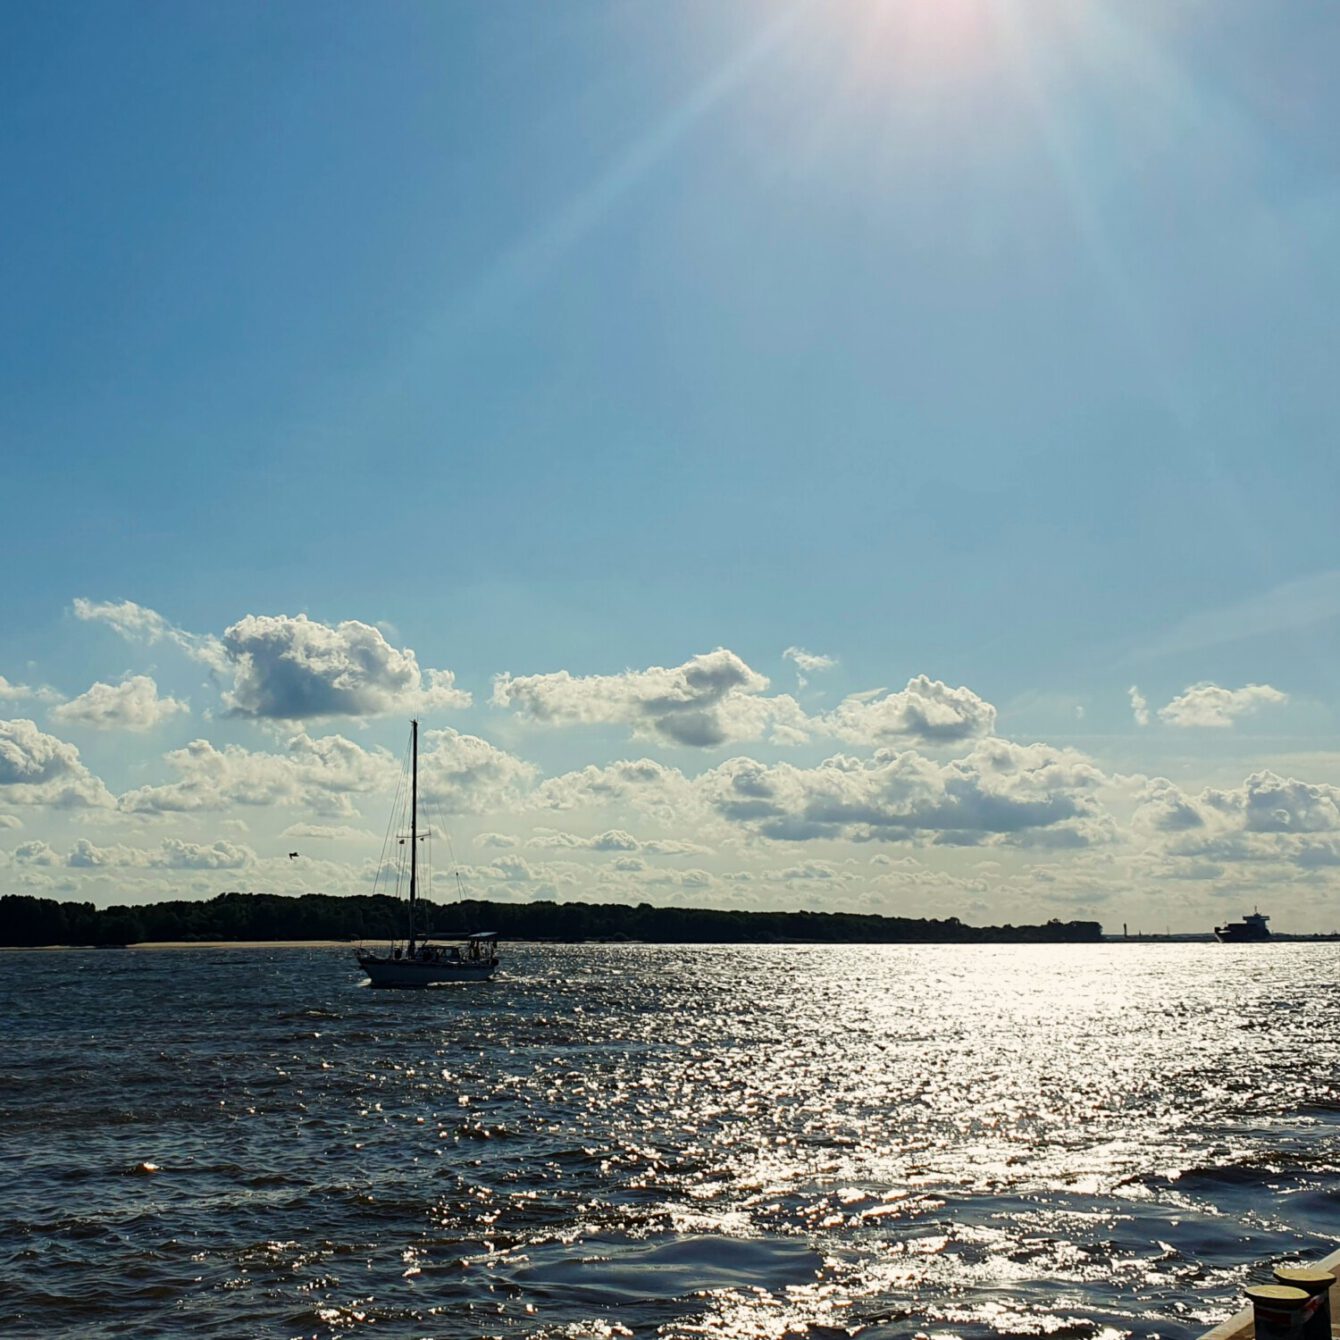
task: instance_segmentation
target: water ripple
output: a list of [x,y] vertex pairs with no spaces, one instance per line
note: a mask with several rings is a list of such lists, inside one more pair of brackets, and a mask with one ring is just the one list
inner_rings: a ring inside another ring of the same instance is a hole
[[484,986],[419,994],[368,992],[344,950],[0,954],[0,995],[8,1028],[0,1091],[8,1195],[0,1216],[7,1335],[281,1335],[876,1337],[910,1334],[1191,1337],[1234,1308],[1252,1263],[1330,1248],[1340,1203],[1340,951],[1326,946],[539,947],[512,950],[506,977]]

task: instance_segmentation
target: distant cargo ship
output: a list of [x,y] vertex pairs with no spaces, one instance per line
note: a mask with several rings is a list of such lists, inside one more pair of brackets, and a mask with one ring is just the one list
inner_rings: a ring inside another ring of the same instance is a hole
[[1214,933],[1219,941],[1225,943],[1239,943],[1267,941],[1271,939],[1271,933],[1267,925],[1269,917],[1257,912],[1245,916],[1241,922],[1231,923],[1215,928]]

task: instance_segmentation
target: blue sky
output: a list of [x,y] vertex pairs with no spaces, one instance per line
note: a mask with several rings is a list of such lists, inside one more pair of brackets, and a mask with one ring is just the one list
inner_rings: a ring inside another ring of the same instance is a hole
[[[495,748],[522,769],[499,790],[465,770],[454,802],[465,847],[490,831],[516,846],[473,850],[480,885],[506,894],[728,900],[922,910],[952,895],[972,920],[1082,909],[1111,923],[1143,914],[1193,928],[1256,897],[1302,923],[1335,897],[1336,657],[1340,564],[1335,551],[1337,100],[1330,68],[1340,18],[1330,4],[854,0],[838,4],[13,5],[3,14],[0,419],[10,558],[0,633],[1,718],[34,722],[0,780],[7,887],[108,900],[221,888],[216,867],[157,865],[167,841],[245,850],[227,887],[361,886],[362,840],[307,873],[269,864],[314,793],[292,782],[271,805],[232,789],[146,819],[125,797],[180,775],[169,755],[196,739],[273,760],[294,736],[394,747],[431,667],[455,676],[424,720]],[[1102,782],[1066,775],[1040,808],[985,828],[908,823],[875,752],[895,748],[943,771],[995,739],[1080,757]],[[718,770],[733,760],[806,769],[802,793],[834,755],[862,759],[885,810],[803,838],[721,800]],[[679,777],[653,807],[544,811],[537,786],[645,754]],[[715,824],[687,885],[649,860],[617,881],[587,848],[530,847],[536,828],[588,838],[641,825],[665,842]],[[958,736],[910,727],[921,689],[858,729],[838,711],[846,696],[921,682],[971,694],[991,715],[950,696]],[[655,724],[647,669],[684,667],[722,647],[734,658],[673,681],[673,694],[709,693],[706,736]],[[78,750],[82,800],[30,780],[44,739]],[[307,695],[295,707],[260,681],[303,659]],[[488,875],[487,849],[525,854],[530,877]],[[560,675],[513,698],[495,702],[494,677]],[[799,686],[788,646],[831,658]],[[386,799],[370,781],[357,806],[370,831]],[[1194,801],[1178,829],[1157,777]],[[286,619],[253,638],[226,635],[250,616]],[[80,839],[119,859],[71,866]],[[786,880],[807,859],[836,874]],[[380,630],[372,652],[350,621]]]

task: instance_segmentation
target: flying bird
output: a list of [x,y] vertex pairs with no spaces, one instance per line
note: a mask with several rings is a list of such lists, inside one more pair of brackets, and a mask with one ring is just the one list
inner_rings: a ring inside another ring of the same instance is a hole
[[297,858],[299,856],[299,852],[293,851],[287,854],[290,860]]

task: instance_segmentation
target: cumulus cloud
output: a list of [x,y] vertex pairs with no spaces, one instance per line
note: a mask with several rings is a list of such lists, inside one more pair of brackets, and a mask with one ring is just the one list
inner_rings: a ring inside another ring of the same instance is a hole
[[[175,781],[137,788],[120,796],[119,805],[124,812],[146,815],[222,811],[234,806],[289,806],[343,819],[357,815],[356,797],[394,791],[401,765],[389,751],[376,747],[367,749],[339,734],[315,737],[301,731],[290,738],[281,752],[253,751],[234,744],[219,748],[202,738],[167,754],[164,761],[177,774]],[[535,782],[535,767],[475,736],[448,729],[420,733],[419,796],[425,818],[434,806],[451,815],[517,806]]]
[[1159,710],[1159,718],[1175,726],[1187,727],[1226,728],[1232,726],[1238,718],[1255,713],[1262,705],[1282,704],[1288,701],[1286,694],[1266,684],[1250,684],[1233,691],[1209,682],[1203,682],[1190,687]]
[[307,838],[327,840],[375,840],[375,835],[368,830],[346,825],[326,825],[301,822],[290,825],[281,832],[280,836],[286,838]]
[[60,864],[60,857],[45,841],[35,840],[22,844],[13,851],[12,857],[14,864],[22,866],[55,866]]
[[692,787],[683,773],[676,769],[647,758],[635,760],[621,760],[602,767],[593,765],[548,779],[538,785],[527,802],[531,808],[563,810],[585,807],[608,807],[628,803],[641,810],[674,814],[682,823],[693,798]]
[[572,676],[568,671],[517,677],[505,673],[494,678],[493,705],[510,708],[535,721],[553,724],[618,724],[631,726],[634,735],[680,746],[715,747],[729,742],[770,738],[779,743],[794,743],[807,737],[805,713],[790,696],[764,697],[770,682],[731,651],[720,648],[672,668],[656,667],[613,675]]
[[1137,798],[1137,806],[1133,821],[1136,826],[1162,833],[1174,833],[1204,827],[1206,822],[1199,806],[1167,778],[1153,778],[1147,782]]
[[479,813],[514,804],[532,787],[537,771],[533,765],[496,747],[480,737],[445,729],[426,732],[423,737],[426,747],[420,753],[419,792],[421,800],[454,814]]
[[165,755],[167,764],[178,773],[178,781],[159,785],[147,785],[125,793],[119,799],[119,807],[128,813],[155,814],[224,810],[234,804],[261,806],[294,802],[300,792],[291,763],[284,757],[229,745],[220,750],[203,738]]
[[882,690],[851,696],[819,721],[836,737],[857,744],[889,744],[901,742],[949,743],[992,734],[995,727],[996,709],[965,686],[954,688],[923,675],[911,679],[904,690],[886,693]]
[[226,706],[235,715],[257,718],[298,719],[338,716],[358,717],[469,706],[471,695],[454,687],[453,673],[441,669],[421,672],[413,650],[392,648],[378,628],[351,619],[333,627],[302,616],[247,616],[225,630],[223,646],[234,675],[234,688],[223,696]]
[[178,869],[191,870],[240,869],[254,862],[255,854],[251,849],[221,840],[207,845],[166,838],[155,850],[119,844],[99,848],[86,839],[79,839],[64,862],[70,867],[87,869],[112,868]]
[[129,813],[152,814],[225,810],[231,806],[296,805],[325,814],[348,815],[354,812],[351,796],[392,788],[400,768],[390,752],[379,748],[367,750],[339,735],[314,738],[300,732],[290,739],[283,754],[253,751],[232,744],[220,749],[202,738],[166,755],[166,762],[179,776],[175,782],[138,788],[120,796],[119,807]]
[[17,830],[23,827],[21,820],[16,816],[8,814],[0,813],[0,829],[4,829]]
[[982,741],[965,757],[941,764],[916,752],[879,751],[871,761],[838,755],[811,769],[738,757],[703,775],[697,785],[719,815],[765,837],[787,840],[826,839],[889,840],[955,834],[968,841],[1042,828],[1097,814],[1094,791],[1106,779],[1087,758],[1073,750],[992,740]]
[[1265,770],[1250,775],[1239,788],[1207,788],[1195,795],[1185,793],[1166,778],[1151,778],[1140,792],[1132,823],[1135,830],[1150,834],[1155,839],[1151,852],[1175,863],[1171,873],[1194,878],[1214,878],[1227,863],[1275,861],[1312,869],[1331,864],[1331,854],[1340,848],[1340,788],[1323,783],[1307,783]]
[[1340,830],[1340,788],[1283,778],[1266,769],[1249,776],[1240,788],[1227,790],[1209,789],[1201,793],[1200,802],[1224,815],[1248,832],[1326,832]]
[[486,832],[477,835],[474,839],[475,844],[482,847],[496,849],[511,849],[519,845],[519,841],[515,836],[493,832]]
[[833,881],[840,878],[839,873],[830,863],[819,861],[809,861],[777,872],[777,878],[787,882],[825,881]]
[[50,716],[63,723],[79,725],[101,730],[147,731],[175,715],[190,711],[186,703],[171,697],[159,697],[156,682],[148,676],[140,675],[127,678],[117,685],[97,681],[83,694],[53,709]]
[[522,856],[513,854],[496,857],[486,866],[462,867],[462,874],[472,881],[492,881],[507,884],[529,883],[537,879],[539,875]]
[[39,730],[33,721],[25,719],[0,721],[0,801],[21,805],[47,805],[65,808],[109,807],[113,804],[112,797],[102,782],[91,773],[81,761],[76,747]]
[[393,648],[379,628],[353,620],[331,626],[303,616],[247,615],[226,629],[222,638],[184,631],[153,610],[130,601],[97,603],[81,597],[74,601],[74,613],[80,620],[105,623],[128,640],[148,644],[171,643],[233,684],[223,696],[226,708],[234,715],[256,719],[299,720],[327,717],[369,717],[395,712],[411,713],[467,707],[471,696],[456,687],[451,671],[421,668],[413,650]]
[[998,845],[1028,849],[1058,851],[1096,848],[1118,843],[1123,835],[1111,815],[1099,813],[1086,817],[1067,820],[1044,827],[1023,829],[1016,832],[999,835],[994,841]]
[[581,849],[607,853],[631,853],[640,852],[658,855],[671,855],[710,854],[711,849],[696,843],[677,839],[654,839],[643,841],[622,829],[612,829],[589,836],[547,829],[538,829],[528,842],[529,847],[572,850]]
[[60,696],[50,687],[34,687],[24,684],[12,683],[0,674],[0,702],[20,701],[30,699],[50,701]]
[[641,842],[641,851],[657,855],[698,855],[711,854],[712,849],[699,843],[677,839],[652,839]]
[[1151,717],[1147,700],[1136,685],[1132,685],[1128,691],[1132,711],[1136,724],[1141,727],[1150,725]]
[[549,830],[540,830],[529,840],[527,845],[535,848],[580,849],[608,852],[634,852],[639,850],[641,845],[635,837],[623,830],[611,830],[591,836],[585,836],[572,833]]
[[128,641],[153,645],[165,641],[176,646],[191,658],[221,673],[227,669],[227,658],[222,644],[216,637],[191,633],[174,625],[159,613],[130,601],[112,602],[95,602],[79,596],[73,603],[74,614],[82,621],[104,623]]

